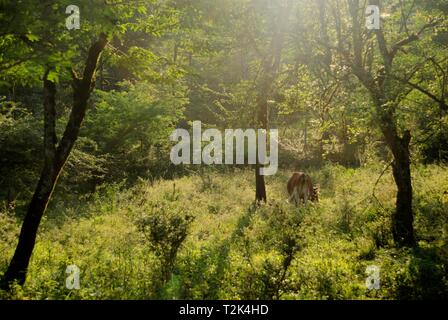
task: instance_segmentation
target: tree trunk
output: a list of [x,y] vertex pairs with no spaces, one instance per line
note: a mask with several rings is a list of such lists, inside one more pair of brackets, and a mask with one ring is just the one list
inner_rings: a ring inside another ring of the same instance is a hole
[[257,164],[255,166],[256,187],[256,200],[257,202],[262,201],[266,202],[267,200],[266,190],[264,176],[259,174],[260,167],[260,163],[259,165],[257,160]]
[[412,201],[413,195],[410,164],[410,156],[409,145],[411,138],[410,130],[405,131],[402,137],[398,135],[396,123],[393,114],[395,107],[383,102],[382,104],[381,100],[376,100],[376,106],[377,112],[380,116],[380,127],[386,142],[392,153],[393,157],[392,170],[395,183],[397,187],[396,205],[396,209],[392,217],[392,230],[394,241],[399,247],[407,246],[411,247],[415,245],[415,240],[413,226],[413,220]]
[[[257,103],[258,107],[258,123],[261,128],[267,131],[268,127],[268,103],[267,101],[268,97],[268,93],[270,89],[270,82],[267,77],[261,84],[260,92]],[[259,159],[257,154],[256,160],[255,171],[256,184],[255,182],[256,190],[256,202],[264,201],[265,202],[267,201],[266,190],[264,176],[260,174],[260,168],[263,164],[259,164]],[[258,148],[257,151],[258,154]]]
[[[284,42],[285,30],[292,6],[292,1],[288,0],[286,4],[280,7],[278,13],[277,20],[270,45],[270,54],[266,57],[262,63],[262,71],[257,100],[258,115],[257,120],[259,126],[268,132],[269,121],[268,106],[268,101],[275,78],[280,65],[283,46]],[[259,160],[257,155],[255,169],[256,185],[256,201],[267,201],[266,190],[264,176],[260,175],[259,170],[262,165],[258,162]]]
[[392,166],[393,176],[397,187],[396,210],[392,217],[392,230],[395,243],[399,246],[415,246],[415,240],[413,226],[413,215],[412,206],[413,194],[411,177],[410,162],[409,143],[411,137],[409,131],[406,131],[402,138],[399,138],[394,145],[399,145],[401,150],[396,153],[394,151],[394,160]]
[[54,188],[56,180],[52,174],[45,169],[42,172],[41,176],[30,204],[22,226],[17,247],[15,253],[5,274],[2,283],[2,289],[8,289],[10,284],[15,281],[20,285],[24,284],[29,261],[34,247],[38,229],[41,219],[46,209],[50,197]]
[[39,180],[20,231],[19,241],[12,259],[1,282],[1,288],[7,290],[12,283],[16,281],[20,286],[24,284],[30,259],[33,251],[40,222],[45,212],[61,171],[77,139],[82,121],[85,115],[88,100],[95,81],[94,76],[98,63],[99,56],[107,43],[106,35],[102,34],[98,40],[90,47],[82,80],[78,78],[73,71],[73,78],[74,102],[68,122],[62,138],[58,146],[55,130],[55,99],[56,89],[55,84],[48,80],[48,69],[44,76],[44,153],[45,161]]

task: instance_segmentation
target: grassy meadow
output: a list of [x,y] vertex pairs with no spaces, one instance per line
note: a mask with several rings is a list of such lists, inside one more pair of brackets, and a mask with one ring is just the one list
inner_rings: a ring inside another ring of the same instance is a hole
[[[350,169],[335,165],[327,165],[319,169],[306,170],[320,187],[320,202],[297,208],[287,202],[286,183],[291,171],[282,169],[275,175],[266,178],[268,204],[254,206],[254,170],[241,169],[220,173],[205,171],[171,180],[141,180],[130,187],[127,183],[104,185],[92,194],[67,194],[57,190],[40,227],[26,282],[23,287],[17,286],[10,293],[2,292],[0,297],[11,299],[415,299],[448,297],[448,171],[445,166],[413,166],[415,225],[418,246],[412,249],[394,247],[390,227],[390,217],[395,205],[395,186],[389,169],[384,172],[381,165]],[[17,243],[20,219],[4,208],[0,216],[0,275],[5,271]],[[66,289],[67,266],[73,264],[80,268],[80,290]],[[366,267],[372,265],[380,268],[380,288],[368,290]]]

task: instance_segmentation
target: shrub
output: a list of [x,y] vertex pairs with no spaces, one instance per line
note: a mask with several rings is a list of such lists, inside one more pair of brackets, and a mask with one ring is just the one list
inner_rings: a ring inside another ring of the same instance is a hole
[[274,201],[267,205],[259,207],[253,213],[250,208],[247,214],[250,220],[242,232],[241,238],[236,244],[242,257],[240,265],[232,266],[241,270],[238,280],[239,283],[232,282],[235,287],[239,288],[239,296],[244,299],[279,299],[284,292],[288,290],[289,269],[296,254],[304,245],[301,233],[301,224],[306,210],[298,210],[288,204]]
[[177,205],[171,202],[166,202],[152,203],[148,213],[136,221],[138,229],[144,234],[150,248],[160,260],[161,281],[163,285],[170,280],[175,264],[177,254],[181,246],[185,240],[188,234],[190,225],[195,217],[186,213]]

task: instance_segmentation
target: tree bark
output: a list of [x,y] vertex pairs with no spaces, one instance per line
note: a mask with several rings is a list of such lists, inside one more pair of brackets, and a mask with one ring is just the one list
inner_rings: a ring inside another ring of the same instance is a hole
[[395,183],[397,187],[396,208],[392,216],[392,232],[394,240],[397,246],[401,247],[406,246],[411,247],[415,245],[415,239],[413,225],[413,212],[412,207],[413,193],[411,176],[409,143],[411,139],[410,131],[406,130],[400,138],[398,132],[395,118],[393,114],[396,107],[384,101],[387,101],[386,97],[379,99],[375,92],[371,91],[372,96],[376,106],[376,111],[379,116],[379,125],[386,143],[391,151],[393,156],[392,170]]
[[1,288],[7,290],[14,281],[23,286],[26,279],[27,271],[35,244],[38,230],[42,217],[45,212],[54,189],[61,171],[77,139],[80,127],[85,115],[88,100],[95,83],[94,76],[100,55],[107,43],[106,35],[102,34],[96,42],[90,47],[82,79],[77,78],[73,71],[73,105],[69,119],[61,141],[58,146],[55,128],[55,121],[56,117],[55,106],[56,85],[48,79],[49,70],[45,71],[44,80],[44,164],[39,180],[22,225],[17,246],[15,252],[1,283]]
[[264,176],[259,174],[260,166],[260,165],[257,160],[257,164],[255,166],[256,187],[256,201],[259,202],[261,201],[266,202],[267,200],[266,190]]
[[391,137],[387,135],[386,141],[392,151],[394,159],[392,165],[392,170],[395,183],[397,187],[396,204],[396,209],[392,216],[392,232],[395,243],[400,247],[406,246],[411,247],[415,245],[415,239],[413,225],[413,212],[412,208],[413,194],[410,164],[410,156],[409,145],[411,137],[409,130],[404,132],[403,137],[400,137],[396,134]]
[[396,202],[396,211],[392,217],[393,233],[394,241],[400,246],[415,246],[415,239],[413,229],[413,222],[412,201],[413,195],[410,170],[409,157],[407,159],[399,160],[395,159],[392,166],[394,179],[398,188]]

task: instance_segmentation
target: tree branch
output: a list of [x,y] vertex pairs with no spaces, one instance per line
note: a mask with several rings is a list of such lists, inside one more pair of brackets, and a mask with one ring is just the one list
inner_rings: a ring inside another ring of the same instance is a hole
[[414,89],[415,89],[427,96],[439,104],[440,108],[444,111],[448,111],[448,106],[444,99],[440,98],[439,98],[432,93],[418,85],[419,84],[412,83],[412,82],[402,78],[394,76],[395,79],[400,81],[408,85]]
[[82,79],[73,79],[73,105],[67,125],[62,138],[57,148],[57,166],[62,167],[71,151],[78,136],[80,127],[85,115],[88,100],[92,89],[93,89],[95,81],[94,76],[100,55],[108,42],[107,38],[105,34],[101,34],[96,42],[90,47]]
[[390,54],[392,59],[394,58],[399,49],[419,39],[422,34],[428,29],[437,26],[439,23],[439,21],[433,21],[429,23],[424,25],[417,33],[412,34],[405,38],[399,41],[392,46]]

